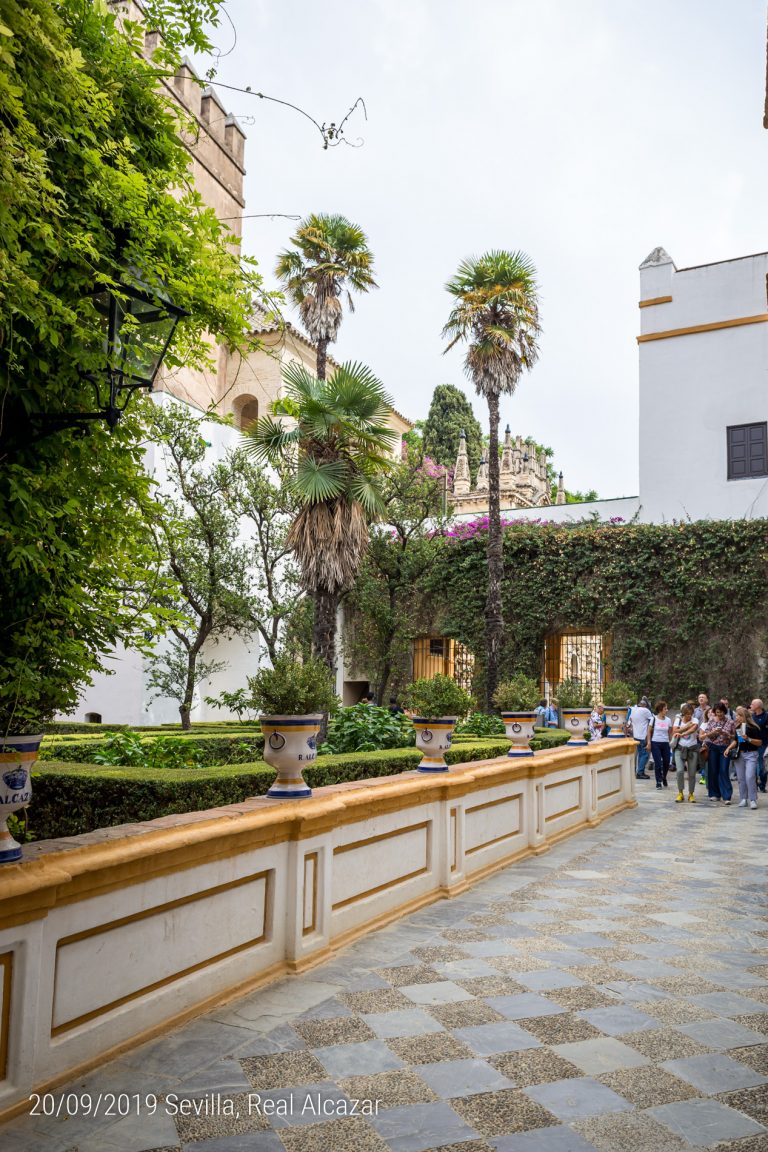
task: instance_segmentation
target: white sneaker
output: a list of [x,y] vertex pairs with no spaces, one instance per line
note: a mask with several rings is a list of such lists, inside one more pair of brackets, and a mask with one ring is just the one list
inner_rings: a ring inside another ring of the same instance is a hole
[[756,801],[751,801],[750,804],[750,808],[754,810],[755,808],[756,810],[758,806]]
[[738,807],[746,807],[748,801],[744,799],[739,802]]

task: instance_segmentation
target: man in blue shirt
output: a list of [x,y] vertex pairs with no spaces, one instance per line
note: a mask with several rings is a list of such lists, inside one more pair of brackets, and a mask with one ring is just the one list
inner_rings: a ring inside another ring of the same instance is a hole
[[751,701],[750,709],[752,713],[754,723],[761,729],[762,743],[758,753],[758,786],[761,792],[766,793],[766,781],[768,774],[765,764],[766,747],[768,746],[768,713],[765,709],[762,699],[756,698]]
[[557,728],[559,722],[558,709],[550,702],[544,713],[544,725],[549,728]]

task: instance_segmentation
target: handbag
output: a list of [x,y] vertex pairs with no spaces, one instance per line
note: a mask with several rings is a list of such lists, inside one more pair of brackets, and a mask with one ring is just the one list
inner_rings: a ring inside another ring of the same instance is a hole
[[741,744],[737,741],[736,745],[728,755],[728,759],[731,761],[737,760],[741,755]]

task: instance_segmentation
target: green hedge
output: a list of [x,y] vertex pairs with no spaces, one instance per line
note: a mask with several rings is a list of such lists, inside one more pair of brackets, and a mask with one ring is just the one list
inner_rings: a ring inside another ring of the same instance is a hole
[[228,731],[246,729],[260,730],[259,721],[242,721],[230,720],[224,721],[194,722],[190,732],[182,731],[180,723],[149,726],[132,726],[128,724],[114,724],[104,723],[98,724],[82,722],[56,721],[45,725],[44,730],[46,735],[97,735],[121,731],[131,731],[143,735],[169,735],[190,736],[202,731],[207,734],[217,730]]
[[[209,809],[266,793],[274,778],[274,770],[262,763],[176,770],[156,770],[133,768],[112,768],[79,763],[46,763],[33,772],[33,800],[29,812],[31,830],[37,840],[70,836],[113,825],[146,821],[169,814]],[[419,763],[420,755],[416,749],[407,748],[365,753],[351,753],[320,758],[304,770],[304,777],[313,788],[336,783],[370,779],[411,770]],[[449,750],[446,757],[450,764],[493,758],[504,754],[509,746],[507,740],[486,740]]]
[[[194,745],[201,755],[205,766],[251,763],[260,758],[264,744],[264,738],[260,730],[252,730],[251,734],[221,735],[209,735],[191,734],[182,738],[185,746]],[[98,738],[94,739],[55,737],[46,739],[41,747],[40,759],[44,761],[61,761],[69,763],[88,763],[96,752],[100,751],[104,740]]]
[[[768,630],[765,611],[765,590],[768,579],[768,535],[765,518],[659,524],[606,524],[542,525],[529,522],[512,524],[503,532],[504,572],[502,591],[505,630],[499,677],[519,672],[539,677],[546,635],[564,629],[611,635],[610,676],[630,683],[636,689],[677,703],[707,689],[711,695],[727,692],[732,704],[768,691]],[[432,622],[421,621],[424,631],[438,625],[442,633],[466,644],[476,655],[474,694],[482,695],[487,574],[487,531],[464,522],[449,541],[436,539],[425,599]]]

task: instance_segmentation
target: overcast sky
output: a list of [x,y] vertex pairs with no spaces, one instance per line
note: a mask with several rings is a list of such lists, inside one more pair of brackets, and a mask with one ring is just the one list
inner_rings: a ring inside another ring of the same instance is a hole
[[[364,361],[381,377],[400,410],[413,420],[426,416],[434,386],[449,381],[464,388],[485,428],[484,406],[464,374],[462,351],[444,356],[441,330],[450,306],[443,286],[463,257],[496,247],[525,250],[538,270],[544,331],[539,362],[502,406],[502,422],[551,446],[569,488],[596,488],[603,498],[637,493],[637,401],[638,265],[657,244],[666,247],[679,268],[765,250],[768,135],[761,126],[765,76],[765,0],[332,0],[228,0],[238,42],[219,65],[219,80],[254,88],[300,105],[320,121],[339,121],[358,95],[366,99],[368,122],[355,113],[346,134],[364,145],[324,150],[314,126],[291,110],[234,92],[220,91],[227,110],[246,118],[246,213],[341,212],[365,229],[375,256],[378,290],[356,301],[356,313],[345,316],[334,357]],[[291,220],[246,220],[243,250],[257,258],[270,287],[276,255],[292,234]],[[232,47],[232,31],[224,25],[216,34],[223,52]]]

